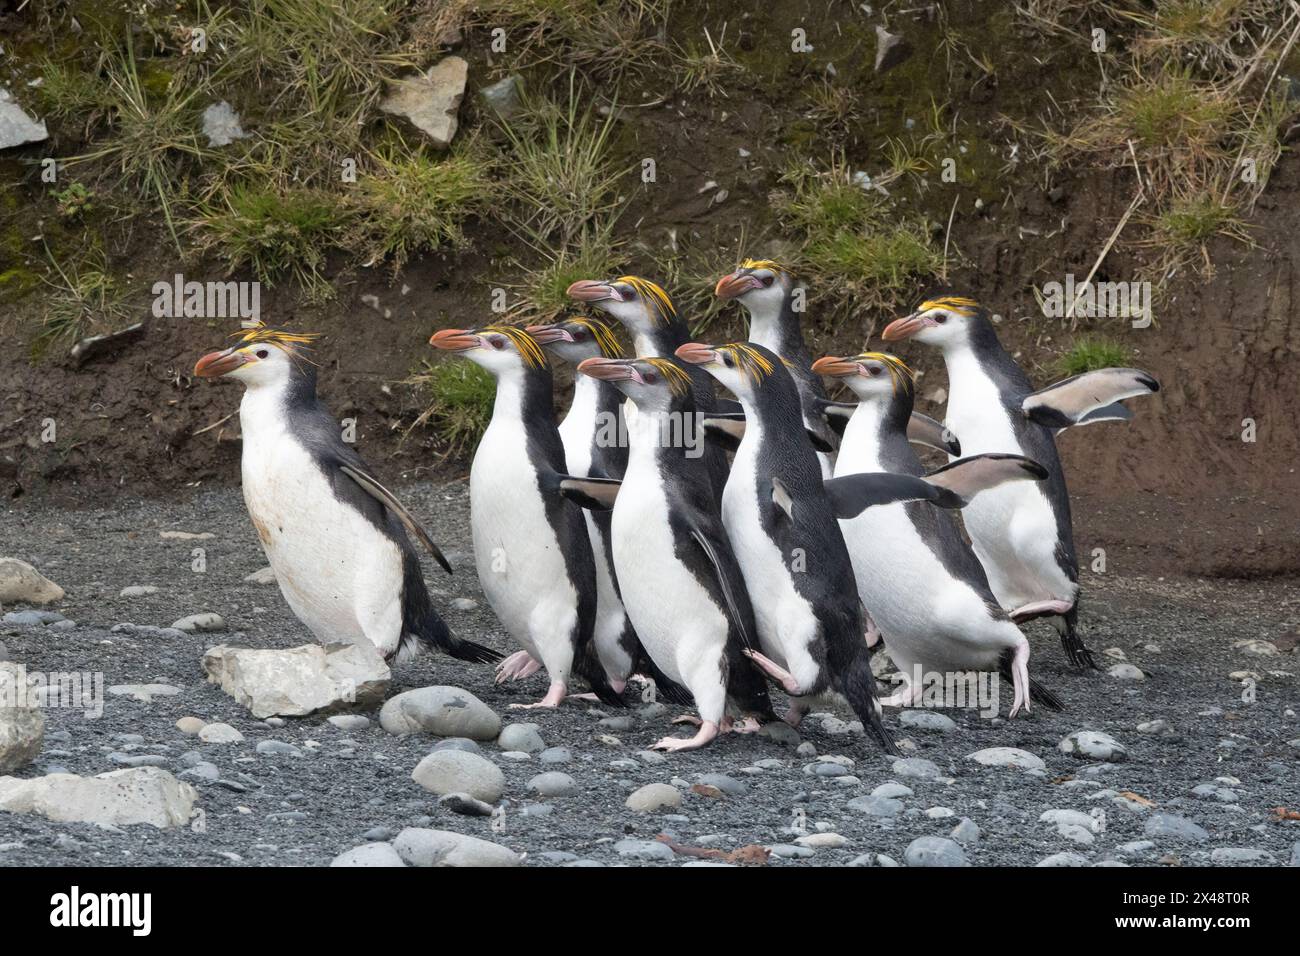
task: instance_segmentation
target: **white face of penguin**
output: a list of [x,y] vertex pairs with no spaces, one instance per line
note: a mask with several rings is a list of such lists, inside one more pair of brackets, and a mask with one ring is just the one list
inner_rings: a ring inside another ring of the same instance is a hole
[[743,266],[720,279],[715,288],[715,295],[722,299],[733,299],[741,303],[755,321],[774,321],[779,317],[791,280],[789,274],[765,265]]
[[580,280],[570,285],[567,291],[569,298],[592,305],[618,320],[632,335],[645,335],[656,324],[675,314],[671,301],[663,289],[654,283],[636,276],[625,276],[612,280]]
[[971,325],[977,315],[978,306],[973,300],[956,297],[947,297],[925,302],[913,314],[893,322],[882,331],[882,340],[889,342],[910,339],[943,349],[960,348],[969,344]]
[[819,359],[811,367],[819,374],[839,379],[863,402],[889,402],[904,379],[910,387],[910,371],[899,361],[893,357],[885,358],[879,353],[864,353],[857,356],[839,358],[832,356]]
[[581,318],[567,320],[544,326],[529,326],[526,331],[551,354],[575,366],[586,359],[596,357],[616,357],[619,352],[618,342],[609,326],[597,320]]
[[770,363],[746,343],[736,343],[716,347],[701,343],[689,342],[676,349],[676,356],[683,361],[700,367],[707,372],[742,402],[752,402],[755,397],[758,376],[771,370]]
[[250,344],[211,353],[200,358],[195,367],[195,374],[200,377],[229,377],[238,380],[248,388],[280,387],[287,384],[292,374],[292,363],[297,360],[286,347],[268,342],[254,342]]
[[464,330],[456,329],[445,329],[435,333],[429,343],[432,347],[466,357],[498,378],[520,374],[527,368],[545,365],[545,358],[540,347],[526,331],[508,326],[489,326],[481,329]]

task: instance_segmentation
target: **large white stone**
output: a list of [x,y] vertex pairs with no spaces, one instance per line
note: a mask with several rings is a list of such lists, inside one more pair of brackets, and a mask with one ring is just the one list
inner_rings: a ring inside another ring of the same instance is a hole
[[506,847],[489,841],[449,831],[418,828],[406,828],[393,840],[393,847],[402,860],[411,866],[422,867],[513,867],[521,864],[523,858]]
[[422,73],[389,82],[389,93],[378,106],[384,112],[404,117],[423,132],[438,148],[445,148],[450,145],[458,126],[457,113],[465,92],[468,70],[468,63],[458,56],[448,56]]
[[274,716],[300,716],[316,712],[379,703],[388,689],[392,674],[381,656],[371,646],[358,644],[312,644],[286,650],[238,648],[222,644],[204,653],[202,664],[208,679],[259,718]]
[[501,732],[501,721],[499,716],[469,691],[454,686],[436,685],[404,692],[393,697],[386,702],[380,712],[380,723],[387,732],[397,735],[428,733],[443,737],[463,737],[479,741],[495,740]]
[[62,588],[45,577],[28,563],[15,558],[3,557],[0,561],[0,604],[17,602],[26,603],[45,604],[63,599],[65,593]]
[[464,793],[490,804],[500,799],[505,787],[505,778],[503,773],[494,763],[477,754],[452,749],[434,750],[422,759],[412,773],[412,779],[427,790],[437,794]]
[[25,668],[15,663],[0,662],[0,772],[9,772],[27,765],[39,754],[42,745],[45,725],[44,715],[38,704],[27,692]]
[[197,793],[193,787],[176,779],[171,773],[156,767],[139,767],[113,771],[88,778],[66,773],[57,773],[33,779],[0,777],[0,811],[40,814],[55,822],[80,822],[111,826],[147,824],[160,828],[182,826],[189,823]]
[[990,766],[1005,766],[1028,770],[1042,770],[1046,767],[1044,761],[1035,755],[1022,749],[1010,747],[991,747],[969,754],[967,758],[983,765]]
[[33,120],[18,104],[13,101],[8,91],[0,87],[0,149],[47,140],[48,134],[44,121]]

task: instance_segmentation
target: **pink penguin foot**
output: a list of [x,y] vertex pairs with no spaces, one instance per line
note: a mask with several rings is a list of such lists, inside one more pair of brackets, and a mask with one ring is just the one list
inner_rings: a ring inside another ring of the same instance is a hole
[[654,744],[651,749],[671,752],[676,751],[697,749],[706,745],[717,737],[719,730],[718,724],[708,721],[703,721],[694,737],[688,738],[666,737]]
[[550,685],[547,693],[541,701],[529,704],[512,703],[510,709],[557,709],[566,696],[566,685],[561,681]]
[[1040,617],[1062,615],[1066,614],[1073,606],[1073,602],[1062,600],[1044,600],[1029,603],[1011,612],[1010,616],[1013,622],[1020,624]]
[[497,664],[495,682],[499,684],[508,681],[518,680],[535,673],[541,666],[540,662],[531,657],[528,651],[520,650],[508,656]]
[[775,680],[780,683],[787,693],[796,695],[800,694],[801,690],[797,682],[790,673],[768,657],[757,651],[745,649],[743,653]]
[[1030,650],[1028,642],[1024,640],[1015,650],[1011,666],[1013,681],[1014,695],[1013,704],[1008,716],[1013,718],[1023,706],[1026,715],[1031,712],[1029,693],[1029,679],[1027,666]]

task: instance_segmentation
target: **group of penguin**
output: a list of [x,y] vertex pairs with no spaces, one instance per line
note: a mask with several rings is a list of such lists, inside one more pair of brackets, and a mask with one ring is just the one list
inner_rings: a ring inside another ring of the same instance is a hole
[[[588,310],[548,325],[442,329],[429,344],[486,368],[497,384],[492,416],[474,455],[468,486],[474,558],[484,597],[519,650],[507,657],[453,635],[431,604],[412,539],[426,547],[449,574],[450,565],[426,532],[362,460],[318,398],[308,336],[257,325],[237,332],[238,344],[200,358],[194,374],[241,381],[242,485],[246,506],[287,603],[321,642],[371,643],[387,660],[427,644],[460,659],[495,664],[498,683],[544,671],[550,686],[535,707],[560,707],[576,674],[600,701],[620,706],[630,680],[653,684],[658,697],[695,709],[693,737],[665,736],[656,749],[700,748],[724,732],[751,732],[776,719],[768,690],[774,680],[792,700],[784,720],[796,723],[821,697],[844,700],[887,753],[897,752],[881,720],[881,706],[917,703],[923,675],[997,671],[1014,685],[1011,716],[1035,702],[1059,709],[1059,701],[1028,674],[1030,646],[1019,625],[1038,617],[1052,620],[1072,664],[1096,666],[1078,632],[1078,575],[1068,496],[1054,437],[1061,428],[1133,417],[1122,400],[1160,390],[1152,375],[1127,367],[1087,372],[1038,390],[999,343],[989,312],[969,297],[936,297],[883,329],[885,342],[912,340],[941,349],[950,381],[944,425],[913,411],[915,376],[899,358],[878,351],[812,360],[802,334],[802,290],[789,270],[770,260],[748,260],[716,283],[716,296],[740,303],[749,317],[748,341],[715,346],[690,341],[689,327],[661,286],[637,276],[575,282],[567,293]],[[902,676],[900,690],[878,701],[870,656],[880,643]],[[558,425],[554,410],[552,361],[575,365],[573,401]],[[928,473],[914,449],[920,443],[947,453],[950,463]],[[845,384],[856,401],[831,401],[824,378]]]

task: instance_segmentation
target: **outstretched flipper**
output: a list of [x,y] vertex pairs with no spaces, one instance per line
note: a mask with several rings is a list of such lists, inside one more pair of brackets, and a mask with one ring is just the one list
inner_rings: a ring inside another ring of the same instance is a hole
[[953,456],[961,456],[961,446],[956,436],[943,424],[918,412],[912,412],[906,429],[908,442],[929,447]]
[[1021,408],[1026,418],[1044,426],[1058,429],[1081,423],[1091,412],[1132,397],[1159,392],[1159,382],[1147,372],[1132,368],[1107,368],[1076,375],[1032,393],[1023,400]]
[[1018,455],[1002,453],[988,453],[960,459],[927,474],[924,480],[955,495],[960,501],[960,506],[964,506],[979,492],[1013,480],[1043,480],[1049,476],[1044,467],[1031,459]]
[[[1077,427],[1107,421],[1131,421],[1134,417],[1131,409],[1121,403],[1116,402],[1093,410],[1087,413],[1077,421],[1073,423],[1073,427]],[[1057,429],[1058,433],[1065,429]]]
[[396,497],[358,463],[349,463],[343,462],[338,465],[340,471],[364,491],[376,499],[396,517],[410,535],[422,544],[449,575],[453,573],[452,568],[443,554],[428,534],[409,513]]
[[[706,438],[728,451],[733,452],[738,448],[744,436],[746,428],[744,411],[736,413],[713,413],[703,418],[701,422]],[[817,452],[834,453],[836,449],[820,435],[810,429],[805,428],[805,433]]]
[[923,500],[947,509],[963,508],[978,492],[1010,480],[1025,479],[1042,480],[1049,474],[1041,465],[1025,457],[1011,454],[993,453],[960,459],[929,473],[924,478],[883,472],[861,473],[828,479],[823,483],[839,519],[854,518],[869,506],[912,500]]

